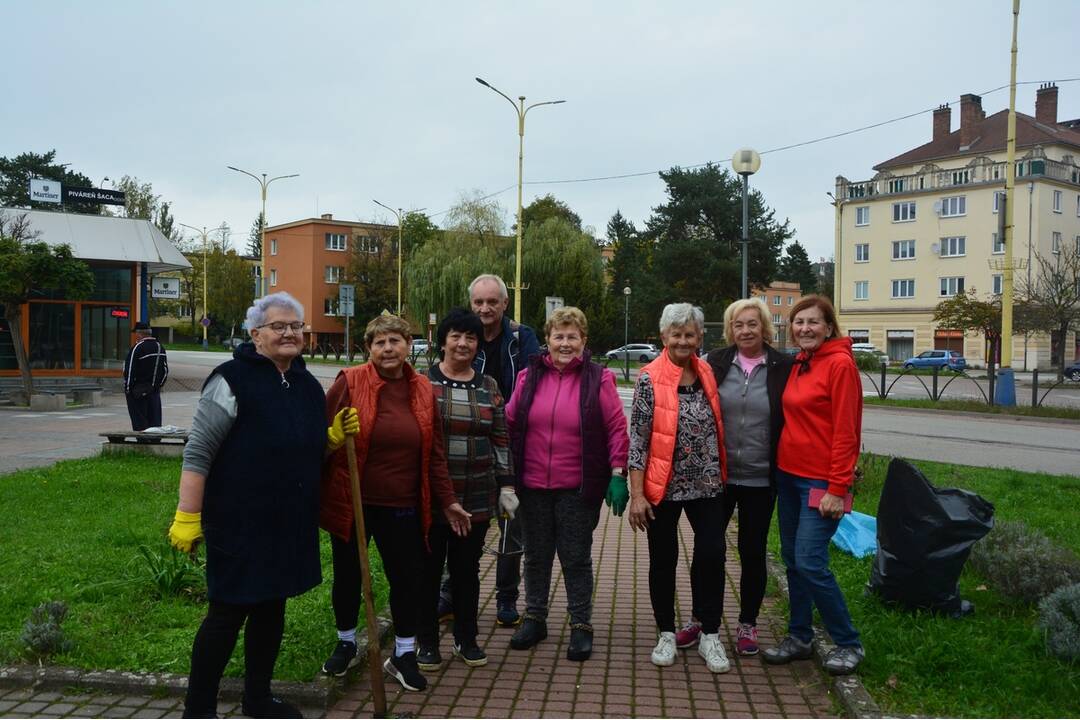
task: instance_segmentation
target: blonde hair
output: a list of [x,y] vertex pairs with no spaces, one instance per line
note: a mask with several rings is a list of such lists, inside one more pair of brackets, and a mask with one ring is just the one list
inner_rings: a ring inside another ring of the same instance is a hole
[[388,314],[377,316],[368,323],[365,330],[364,341],[365,346],[370,348],[373,341],[376,335],[381,334],[395,333],[400,335],[407,343],[411,341],[411,329],[408,322],[397,316]]
[[728,305],[724,312],[723,320],[724,324],[724,336],[729,345],[735,343],[733,324],[737,316],[747,309],[757,310],[762,327],[762,333],[763,341],[767,343],[774,337],[775,329],[768,308],[760,298],[750,298],[737,300]]
[[578,307],[566,306],[554,310],[546,322],[544,328],[545,339],[554,329],[566,326],[576,326],[583,338],[588,336],[588,325],[586,317]]

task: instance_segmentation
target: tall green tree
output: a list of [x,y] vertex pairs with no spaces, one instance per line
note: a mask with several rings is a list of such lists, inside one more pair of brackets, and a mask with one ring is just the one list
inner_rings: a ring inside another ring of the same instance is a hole
[[[68,168],[69,164],[56,163],[56,150],[51,150],[42,154],[31,152],[22,153],[12,158],[0,157],[0,206],[35,209],[56,210],[60,207],[52,203],[39,203],[30,201],[29,186],[31,178],[44,178],[60,181],[63,185],[71,187],[92,187],[93,183],[86,175]],[[95,203],[81,202],[63,203],[66,209],[75,212],[89,214],[100,214],[102,205]]]
[[[711,164],[688,170],[676,167],[659,174],[666,184],[667,202],[654,208],[645,231],[656,243],[653,259],[653,272],[668,290],[667,302],[682,301],[691,302],[703,307],[707,319],[719,319],[725,306],[741,295],[741,236],[742,200],[741,179],[724,169]],[[748,198],[750,212],[748,277],[750,286],[766,286],[774,279],[783,244],[794,235],[788,221],[779,222],[759,191],[753,190]]]
[[234,250],[224,250],[219,246],[215,246],[207,256],[207,279],[208,309],[209,315],[221,334],[231,337],[237,334],[240,330],[247,311],[254,299],[254,286],[249,263]]
[[[176,226],[175,219],[171,214],[169,203],[162,200],[160,195],[156,194],[151,183],[142,181],[136,177],[125,175],[113,186],[119,191],[124,192],[125,196],[124,212],[126,217],[150,220],[173,244],[180,244],[180,232]],[[105,214],[112,214],[107,209]]]
[[[565,203],[550,194],[537,198],[522,210],[522,220],[525,232],[533,225],[540,225],[552,218],[559,218],[566,221],[577,231],[582,231],[582,225],[581,218]],[[511,229],[516,232],[516,221]]]
[[419,211],[406,211],[402,223],[402,234],[406,258],[416,252],[441,232],[437,225],[424,213]]
[[[376,243],[373,248],[371,244],[351,243],[345,281],[355,285],[354,314],[349,328],[355,342],[362,343],[364,328],[369,321],[385,310],[396,312],[397,296],[397,230],[388,229],[375,233]],[[403,302],[406,312],[408,307],[405,303],[407,296],[403,294]],[[339,318],[344,325],[344,316]]]
[[265,222],[263,213],[260,211],[259,215],[255,219],[249,232],[247,251],[248,256],[262,258],[262,236]]
[[485,197],[481,191],[475,190],[470,193],[462,193],[458,201],[446,214],[444,227],[448,232],[473,236],[483,239],[493,239],[504,235],[506,227],[505,212],[499,202],[493,198]]
[[787,247],[777,270],[776,279],[782,281],[799,283],[803,296],[817,292],[817,279],[805,248],[795,239]]
[[[1058,253],[1045,254],[1035,251],[1033,272],[1030,283],[1026,277],[1019,277],[1017,285],[1022,299],[1017,305],[1017,312],[1014,316],[1014,326],[1017,332],[1031,330],[1048,332],[1057,341],[1051,344],[1055,351],[1052,362],[1058,369],[1058,377],[1060,381],[1065,365],[1066,339],[1070,331],[1080,332],[1080,237],[1075,248],[1061,248]],[[1028,319],[1026,328],[1017,327],[1017,317]]]
[[[655,245],[651,237],[638,231],[635,226],[617,211],[607,224],[606,243],[614,252],[608,268],[611,278],[609,289],[609,302],[620,316],[616,318],[617,330],[622,329],[629,337],[625,338],[619,332],[615,332],[611,344],[617,346],[625,340],[630,342],[656,339],[659,313],[667,296],[667,291],[657,279],[652,270]],[[628,299],[624,292],[626,287],[632,289]]]
[[94,277],[87,263],[72,256],[71,248],[68,244],[52,245],[38,239],[37,233],[33,231],[25,214],[0,213],[0,300],[11,335],[17,362],[27,397],[33,392],[33,382],[22,334],[22,306],[31,299],[45,291],[62,290],[66,299],[76,300],[83,299],[93,291]]

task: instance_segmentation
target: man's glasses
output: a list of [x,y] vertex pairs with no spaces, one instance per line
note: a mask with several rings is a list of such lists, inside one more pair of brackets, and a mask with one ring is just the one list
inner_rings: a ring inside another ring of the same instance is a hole
[[261,328],[268,327],[279,335],[284,335],[287,329],[291,329],[294,334],[300,334],[303,330],[304,326],[304,322],[300,321],[289,323],[279,321],[256,326],[257,329]]

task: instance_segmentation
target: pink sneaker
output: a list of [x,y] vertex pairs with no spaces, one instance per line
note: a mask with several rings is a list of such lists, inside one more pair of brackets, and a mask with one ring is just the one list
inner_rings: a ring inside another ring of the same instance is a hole
[[693,647],[698,644],[701,631],[700,623],[696,621],[691,621],[676,633],[676,647],[680,649],[685,649]]
[[743,623],[738,626],[736,649],[738,655],[745,656],[752,656],[758,654],[759,650],[757,631],[755,626]]

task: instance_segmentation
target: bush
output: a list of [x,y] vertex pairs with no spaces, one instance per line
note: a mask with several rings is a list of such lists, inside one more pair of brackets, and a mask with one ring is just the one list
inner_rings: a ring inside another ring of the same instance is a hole
[[1080,660],[1080,582],[1057,589],[1040,602],[1038,625],[1045,633],[1046,647],[1049,653],[1058,658],[1070,662]]
[[1030,529],[1022,522],[1000,522],[984,539],[974,545],[970,559],[973,568],[1001,593],[1019,601],[1033,604],[1063,586],[1080,582],[1080,561],[1068,550],[1059,546],[1040,532]]
[[42,658],[69,650],[72,646],[71,641],[66,638],[62,629],[61,625],[67,614],[68,608],[64,602],[54,601],[40,604],[32,610],[31,617],[25,624],[21,640],[35,658]]
[[863,352],[853,352],[856,365],[860,370],[872,373],[880,374],[881,360],[881,356],[875,353]]

